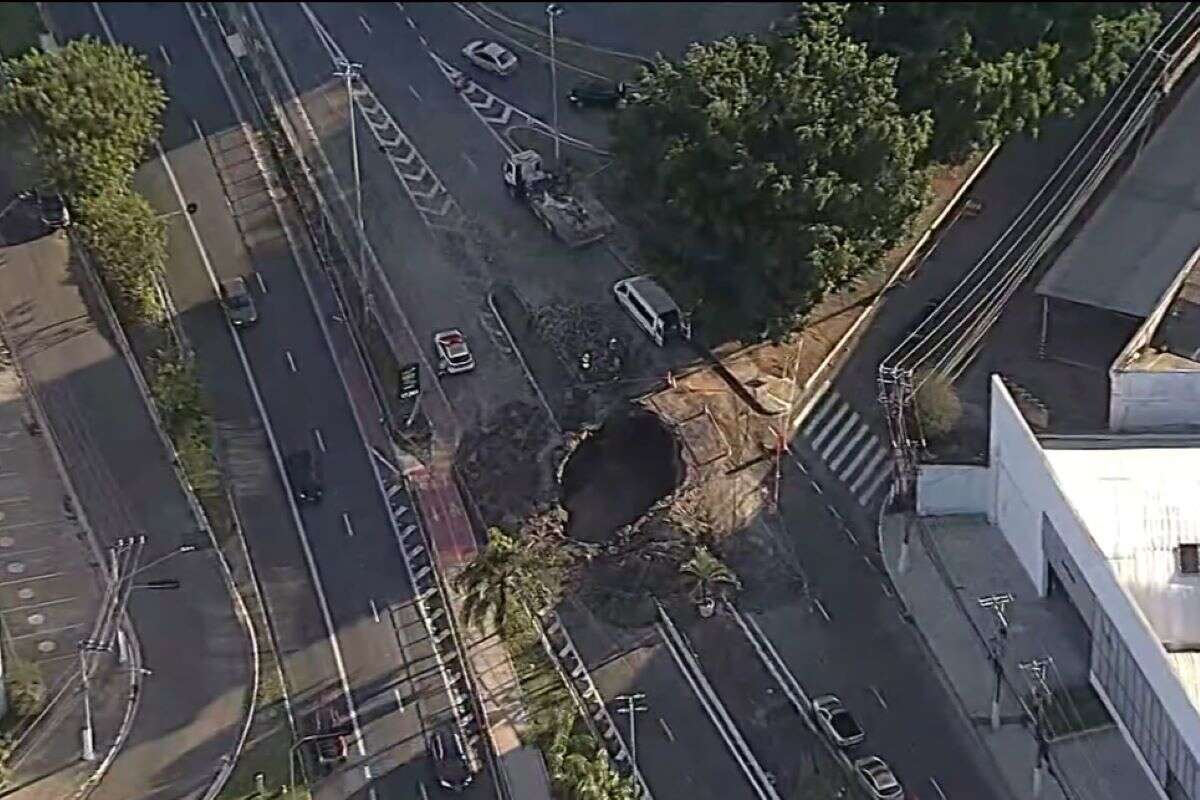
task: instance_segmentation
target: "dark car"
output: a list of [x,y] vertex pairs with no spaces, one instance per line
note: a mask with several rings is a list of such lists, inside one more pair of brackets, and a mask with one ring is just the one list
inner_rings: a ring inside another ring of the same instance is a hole
[[69,211],[61,194],[56,192],[43,190],[36,193],[36,197],[41,221],[50,229],[61,229],[69,226],[71,222]]
[[625,106],[632,99],[630,87],[625,83],[588,82],[577,86],[571,89],[567,96],[568,101],[577,107],[599,107],[620,108]]
[[461,733],[453,722],[447,722],[437,728],[429,738],[429,750],[438,782],[443,788],[456,792],[464,791],[472,782],[472,776],[469,767]]
[[296,500],[301,503],[316,503],[320,501],[323,491],[320,461],[311,450],[303,450],[288,455],[285,459],[285,466]]
[[243,328],[254,324],[258,319],[257,309],[245,279],[240,276],[221,283],[221,298],[227,314],[232,324],[238,328]]

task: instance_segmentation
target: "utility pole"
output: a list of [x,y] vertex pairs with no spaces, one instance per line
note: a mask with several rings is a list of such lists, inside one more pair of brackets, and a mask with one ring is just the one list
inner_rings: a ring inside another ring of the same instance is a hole
[[1051,659],[1047,657],[1019,663],[1019,668],[1024,672],[1033,692],[1035,708],[1035,735],[1037,742],[1037,756],[1034,767],[1032,797],[1037,800],[1040,796],[1045,774],[1049,760],[1048,740],[1046,728],[1046,708],[1050,693],[1045,680],[1046,671]]
[[545,10],[548,18],[550,45],[551,87],[552,97],[555,169],[561,169],[560,151],[561,147],[561,139],[559,125],[559,106],[557,84],[557,65],[555,51],[556,40],[555,25],[556,18],[562,14],[565,8],[556,3],[549,3]]
[[336,56],[334,76],[344,79],[347,97],[353,174],[355,192],[356,230],[359,247],[358,262],[358,276],[361,299],[361,322],[365,323],[367,312],[367,296],[365,253],[365,234],[363,218],[363,207],[362,188],[356,118],[353,91],[353,83],[361,77],[362,64],[347,60],[341,56]]
[[989,647],[994,667],[994,687],[991,706],[991,726],[994,731],[1000,728],[1000,708],[1003,673],[1003,659],[1006,651],[1008,632],[1008,622],[1005,611],[1014,599],[1010,593],[1001,593],[978,598],[978,606],[993,611],[996,628]]
[[630,742],[631,764],[636,769],[637,765],[636,742],[636,730],[635,717],[637,712],[643,712],[648,710],[648,706],[638,704],[645,699],[645,693],[635,693],[633,694],[616,696],[615,700],[624,704],[623,707],[618,708],[618,713],[628,714],[630,725]]

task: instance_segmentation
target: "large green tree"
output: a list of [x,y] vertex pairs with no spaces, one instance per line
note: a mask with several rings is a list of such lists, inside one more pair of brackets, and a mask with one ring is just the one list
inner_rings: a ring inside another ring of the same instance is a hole
[[935,133],[929,155],[933,160],[959,160],[973,149],[997,143],[1016,131],[1036,131],[1040,122],[1051,115],[1073,113],[1087,102],[1103,95],[1126,73],[1129,65],[1160,25],[1160,14],[1151,3],[917,3],[855,3],[847,17],[848,29],[875,52],[896,56],[900,65],[897,78],[902,106],[908,111],[931,109],[935,120]]
[[823,6],[802,16],[793,32],[765,40],[745,36],[692,47],[680,63],[659,59],[643,76],[644,100],[631,106],[615,123],[614,150],[622,168],[625,197],[640,228],[653,267],[665,275],[714,336],[774,335],[787,329],[823,294],[878,264],[883,254],[901,238],[926,196],[927,178],[915,165],[927,146],[933,125],[927,113],[903,114],[897,104],[893,56],[873,56],[844,32],[844,6]]
[[162,320],[164,314],[155,283],[165,266],[167,242],[165,224],[142,196],[125,186],[117,187],[100,194],[81,194],[74,203],[85,238],[96,259],[122,321],[128,323],[158,322]]
[[167,102],[162,86],[146,66],[145,59],[126,47],[109,45],[87,38],[72,41],[54,53],[35,50],[3,63],[4,87],[0,94],[0,114],[25,116],[35,128],[39,154],[49,175],[68,195],[95,194],[126,187],[149,144],[159,131],[159,117]]

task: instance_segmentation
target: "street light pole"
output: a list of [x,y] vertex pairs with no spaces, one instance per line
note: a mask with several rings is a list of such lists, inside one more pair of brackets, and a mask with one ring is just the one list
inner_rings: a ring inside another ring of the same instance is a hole
[[555,51],[556,46],[555,19],[563,13],[563,7],[555,3],[551,3],[546,6],[549,27],[550,45],[551,86],[552,98],[554,142],[554,156],[556,169],[561,166],[560,160],[561,140],[559,125],[559,106],[557,84],[557,65]]
[[90,762],[96,759],[92,713],[90,698],[90,687],[88,675],[88,666],[85,654],[87,647],[87,642],[80,642],[78,652],[79,656],[83,694],[84,721],[81,733],[82,759]]
[[352,83],[360,77],[362,67],[360,63],[349,61],[342,57],[337,57],[335,75],[344,79],[348,106],[350,142],[352,153],[352,167],[355,191],[357,237],[359,246],[358,263],[358,276],[362,307],[360,311],[365,322],[367,307],[367,298],[365,256],[365,228],[363,218],[363,202],[359,150],[357,138],[357,128]]
[[618,709],[618,713],[625,713],[629,715],[630,729],[630,753],[632,766],[636,769],[637,765],[636,736],[636,726],[635,722],[636,712],[647,711],[648,707],[644,705],[638,705],[639,701],[644,700],[646,696],[644,693],[633,693],[635,694],[617,696],[615,700],[625,703],[624,707]]

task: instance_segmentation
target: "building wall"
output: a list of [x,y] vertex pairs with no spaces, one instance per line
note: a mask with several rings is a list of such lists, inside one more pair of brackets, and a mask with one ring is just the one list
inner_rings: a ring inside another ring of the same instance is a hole
[[990,469],[996,486],[991,521],[1000,528],[1035,583],[1044,594],[1047,580],[1047,558],[1055,559],[1055,569],[1062,574],[1064,566],[1087,586],[1068,593],[1072,600],[1087,606],[1089,596],[1095,599],[1090,612],[1080,608],[1093,633],[1092,682],[1108,701],[1131,742],[1161,788],[1178,781],[1177,796],[1200,800],[1200,716],[1169,665],[1166,654],[1145,618],[1118,583],[1110,565],[1063,494],[1041,448],[998,377],[993,377],[991,401]]
[[1200,424],[1200,371],[1149,371],[1114,369],[1110,372],[1110,402],[1109,423],[1110,431],[1131,432],[1169,429]]

